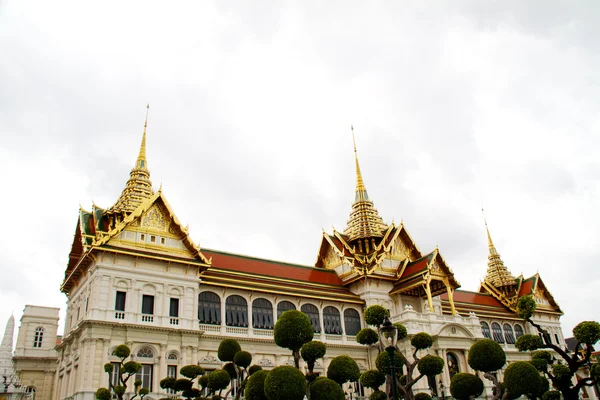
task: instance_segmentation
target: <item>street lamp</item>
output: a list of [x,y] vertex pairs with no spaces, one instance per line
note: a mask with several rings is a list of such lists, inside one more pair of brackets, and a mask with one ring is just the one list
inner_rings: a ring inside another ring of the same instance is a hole
[[397,340],[397,327],[392,324],[387,316],[384,321],[379,330],[380,339],[384,346],[389,358],[390,368],[390,375],[392,386],[392,395],[394,400],[398,400],[397,387],[397,381],[394,356]]

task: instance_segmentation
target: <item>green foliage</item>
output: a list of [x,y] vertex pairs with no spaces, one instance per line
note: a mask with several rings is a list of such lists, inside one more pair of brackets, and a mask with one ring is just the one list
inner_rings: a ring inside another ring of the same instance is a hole
[[117,385],[113,387],[113,390],[116,395],[120,396],[124,394],[126,389],[124,386],[120,385]]
[[144,396],[148,394],[149,394],[149,389],[147,388],[141,388],[138,393],[139,395],[143,397]]
[[104,371],[109,374],[113,372],[114,367],[112,363],[107,363],[105,364],[104,365]]
[[198,378],[198,383],[203,389],[208,386],[208,373],[207,375],[203,375]]
[[191,388],[186,390],[185,389],[182,393],[182,396],[187,398],[190,399],[200,396],[200,391],[196,388]]
[[397,340],[399,341],[407,337],[408,333],[407,329],[406,328],[403,324],[399,323],[395,323],[393,324],[397,329]]
[[132,375],[136,373],[142,368],[142,364],[133,361],[129,361],[125,363],[124,363],[121,369],[121,371],[127,374]]
[[566,365],[560,364],[555,364],[552,368],[552,373],[561,386],[564,385],[571,386],[571,379],[573,375],[570,370]]
[[541,359],[545,360],[549,363],[551,362],[553,358],[552,354],[548,351],[544,350],[539,350],[532,353],[532,359]]
[[342,388],[339,384],[334,381],[330,379],[319,379],[311,384],[310,389],[310,400],[345,400],[345,394]]
[[230,375],[225,371],[221,369],[217,369],[208,374],[208,383],[207,387],[214,391],[218,391],[224,389],[229,385],[230,381]]
[[504,381],[509,398],[515,399],[523,395],[528,395],[540,393],[542,386],[542,378],[537,369],[528,362],[522,361],[518,361],[509,364],[504,372]]
[[432,398],[429,394],[425,393],[418,393],[414,396],[414,400],[432,400]]
[[561,398],[561,394],[560,392],[555,390],[545,392],[542,396],[542,400],[560,400]]
[[371,400],[387,400],[388,398],[385,392],[378,390],[372,393],[369,398]]
[[378,390],[380,386],[384,384],[386,380],[386,375],[378,370],[369,370],[361,374],[359,381],[362,386],[376,390]]
[[304,344],[301,348],[300,352],[302,359],[307,363],[309,371],[313,370],[316,360],[323,357],[326,353],[326,345],[322,342],[314,340]]
[[591,368],[590,369],[590,375],[592,379],[596,380],[600,380],[600,364],[592,364]]
[[226,362],[232,362],[236,353],[241,351],[241,347],[238,342],[234,339],[223,339],[220,343],[218,349],[218,357],[221,361]]
[[[304,375],[296,368],[289,366],[279,366],[269,372],[264,382],[265,394],[268,400],[302,400],[306,393],[306,381]],[[291,311],[287,311],[283,314],[290,312]],[[317,382],[316,380],[313,384]]]
[[474,370],[478,371],[489,372],[496,371],[502,368],[506,362],[506,354],[500,345],[496,342],[490,339],[480,339],[471,345],[468,355],[468,363]]
[[107,388],[100,388],[96,391],[95,395],[97,400],[110,400],[111,398],[111,393],[109,389]]
[[401,375],[399,379],[400,384],[403,386],[405,386],[407,381],[407,376],[405,375]]
[[360,370],[355,360],[350,357],[345,355],[341,355],[336,357],[332,359],[328,367],[327,372],[327,377],[340,385],[350,381],[357,381],[360,376]]
[[191,389],[193,384],[189,379],[181,378],[175,380],[173,387],[176,391],[183,391]]
[[222,369],[228,373],[231,378],[232,379],[236,379],[238,375],[237,369],[235,365],[232,363],[226,363],[223,367]]
[[173,389],[176,381],[176,379],[172,377],[165,377],[167,378],[163,378],[160,382],[160,387],[163,389]]
[[372,345],[378,342],[379,341],[379,337],[378,333],[374,330],[370,328],[363,328],[357,333],[356,338],[357,343],[361,344],[362,345]]
[[379,305],[373,305],[366,309],[364,314],[365,322],[369,325],[375,326],[379,327],[384,321],[385,317],[389,317],[389,311],[385,308]]
[[182,367],[180,371],[180,374],[185,377],[191,379],[195,379],[197,376],[202,375],[206,372],[204,370],[201,366],[197,365],[187,365],[183,367]]
[[288,310],[283,313],[276,323],[274,329],[274,342],[280,347],[287,348],[293,351],[298,351],[306,343],[311,341],[314,336],[313,327],[308,317],[300,311],[296,310]]
[[242,368],[246,368],[251,365],[252,360],[252,356],[249,352],[245,351],[238,351],[234,356],[234,360],[233,360],[235,364],[236,365]]
[[[389,356],[387,351],[382,351],[377,357],[375,365],[377,369],[385,374],[388,374],[390,369],[390,361]],[[394,366],[399,370],[402,366],[404,362],[404,357],[402,353],[395,349],[394,354]]]
[[411,345],[417,349],[421,350],[424,349],[431,347],[433,344],[433,338],[428,334],[424,332],[422,332],[414,335],[411,339]]
[[451,380],[450,390],[452,397],[461,400],[465,400],[471,398],[471,396],[476,397],[480,396],[484,389],[484,385],[482,380],[477,376],[472,374],[466,373],[456,373]]
[[265,393],[264,383],[269,371],[259,370],[253,373],[247,381],[246,386],[244,391],[244,395],[246,400],[267,400]]
[[138,380],[140,379],[134,381],[134,386],[137,388],[141,386],[142,384],[142,380]]
[[420,373],[427,376],[434,376],[439,374],[443,371],[444,365],[444,360],[437,356],[431,355],[427,355],[423,357],[418,361],[417,367]]
[[548,368],[548,361],[547,361],[544,359],[535,359],[533,357],[531,361],[528,361],[540,372],[546,372]]
[[528,319],[531,318],[537,306],[537,304],[534,299],[531,295],[520,297],[517,303],[517,312],[519,316],[524,319]]
[[593,321],[583,321],[576,326],[573,330],[574,338],[579,342],[588,345],[593,345],[600,340],[600,323]]
[[124,359],[130,356],[131,351],[127,345],[123,344],[116,346],[112,354],[121,359]]
[[262,370],[262,367],[258,365],[252,365],[248,370],[249,377],[250,376],[254,374],[254,373]]
[[536,350],[540,348],[544,345],[542,339],[538,335],[526,334],[516,340],[515,346],[520,352],[527,351],[531,351]]

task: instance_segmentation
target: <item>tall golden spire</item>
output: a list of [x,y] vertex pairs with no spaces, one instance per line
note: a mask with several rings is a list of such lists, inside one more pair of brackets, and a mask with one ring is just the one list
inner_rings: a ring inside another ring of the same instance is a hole
[[383,237],[385,231],[387,227],[380,216],[373,203],[369,198],[362,176],[359,164],[355,140],[353,127],[351,127],[353,139],[356,171],[356,177],[357,181],[356,186],[355,198],[350,216],[344,234],[348,236],[350,241],[362,238],[374,238]]
[[502,260],[493,243],[484,214],[484,220],[488,241],[489,254],[488,255],[488,266],[485,280],[492,284],[494,287],[507,289],[516,284],[516,279],[507,269]]
[[152,184],[150,178],[150,172],[147,165],[146,154],[146,134],[149,104],[148,103],[142,140],[137,160],[134,167],[130,173],[130,177],[125,187],[118,200],[110,210],[115,213],[121,213],[128,214],[132,212],[145,200],[153,195]]

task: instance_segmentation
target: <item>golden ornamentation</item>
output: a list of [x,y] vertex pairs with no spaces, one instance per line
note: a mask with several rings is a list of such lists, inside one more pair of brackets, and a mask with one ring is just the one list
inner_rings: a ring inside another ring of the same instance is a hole
[[485,224],[488,240],[489,253],[488,258],[488,265],[486,277],[484,279],[497,288],[504,291],[508,291],[513,288],[517,283],[515,278],[508,270],[501,259],[492,241],[487,224],[484,217]]
[[157,205],[154,205],[142,218],[142,227],[151,228],[162,231],[166,231],[168,226],[167,219]]

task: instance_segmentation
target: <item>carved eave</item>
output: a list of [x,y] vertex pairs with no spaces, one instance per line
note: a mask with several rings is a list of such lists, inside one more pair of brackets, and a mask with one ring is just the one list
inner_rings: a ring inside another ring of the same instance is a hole
[[535,275],[528,279],[533,280],[531,291],[528,293],[520,293],[519,292],[520,296],[529,294],[533,295],[536,302],[538,311],[560,313],[558,314],[563,315],[562,311],[552,295],[543,282],[538,272]]
[[483,280],[480,285],[479,293],[486,293],[491,295],[497,300],[510,310],[516,312],[517,297],[510,297],[505,294],[499,290],[491,283],[486,280]]

